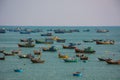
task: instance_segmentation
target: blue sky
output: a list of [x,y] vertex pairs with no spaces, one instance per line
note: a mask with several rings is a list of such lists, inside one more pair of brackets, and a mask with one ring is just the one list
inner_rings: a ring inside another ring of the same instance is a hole
[[120,0],[0,0],[0,25],[20,25],[27,26],[120,26]]

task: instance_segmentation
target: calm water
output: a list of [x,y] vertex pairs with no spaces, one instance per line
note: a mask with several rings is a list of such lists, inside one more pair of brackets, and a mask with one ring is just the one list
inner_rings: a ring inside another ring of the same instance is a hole
[[[56,42],[52,45],[56,46],[61,53],[69,55],[71,57],[75,56],[75,52],[76,51],[67,49],[62,49],[62,44],[64,44],[66,45],[71,42],[80,42],[81,44],[82,45],[77,45],[78,48],[82,48],[90,46],[97,51],[96,52],[95,54],[86,55],[89,57],[89,60],[85,63],[78,59],[79,61],[76,63],[66,63],[61,59],[58,58],[58,52],[42,52],[42,59],[46,61],[45,62],[44,64],[34,64],[28,59],[20,59],[17,55],[13,56],[6,56],[6,60],[4,61],[0,60],[0,80],[119,80],[120,78],[120,65],[110,65],[105,62],[102,62],[98,61],[97,57],[104,56],[112,58],[113,60],[117,60],[120,59],[120,27],[26,27],[29,28],[33,29],[37,28],[41,29],[45,32],[34,33],[28,34],[21,34],[18,32],[8,32],[8,30],[5,34],[1,34],[0,32],[0,49],[4,49],[3,48],[8,52],[9,52],[14,49],[19,49],[17,44],[20,42],[20,39],[32,37],[30,38],[37,39],[44,38],[39,35],[42,33],[48,32],[46,31],[49,29],[67,29],[65,30],[74,29],[78,29],[81,31],[79,32],[68,33],[62,34],[56,34],[53,32],[52,32],[54,36],[58,36],[58,37],[66,39],[66,43],[58,43]],[[92,39],[111,39],[115,40],[115,44],[113,45],[97,45],[94,43],[85,43],[81,40],[90,40]],[[35,44],[37,45],[33,48],[19,48],[21,49],[23,54],[27,54],[29,53],[33,54],[33,50],[37,50],[41,47],[47,47],[51,45],[45,44]],[[110,31],[111,32],[105,33],[96,33],[97,28],[98,29],[106,29]],[[72,76],[72,73],[78,71],[82,72],[82,76],[80,77],[76,77]],[[22,73],[18,73],[14,72],[15,71],[13,70],[17,68],[23,68],[24,71]],[[90,32],[84,32],[82,31],[86,29],[90,29]],[[8,26],[5,28],[14,28],[12,27]],[[0,29],[2,27],[1,25]],[[0,56],[2,55],[1,53]]]

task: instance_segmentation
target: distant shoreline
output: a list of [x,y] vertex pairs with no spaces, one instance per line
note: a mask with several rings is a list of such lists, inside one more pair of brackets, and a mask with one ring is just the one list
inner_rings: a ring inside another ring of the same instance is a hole
[[6,25],[0,25],[0,28],[7,27],[70,27],[68,28],[73,27],[71,28],[78,27],[120,27],[120,26],[16,26],[8,25],[10,26]]

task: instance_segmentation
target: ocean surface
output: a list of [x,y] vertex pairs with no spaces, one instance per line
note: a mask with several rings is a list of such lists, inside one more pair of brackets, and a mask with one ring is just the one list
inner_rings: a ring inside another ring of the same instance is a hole
[[[5,56],[6,59],[4,60],[0,60],[0,80],[120,80],[120,65],[116,65],[108,64],[105,62],[100,61],[96,58],[103,56],[112,58],[114,60],[120,60],[120,27],[113,27],[115,26],[107,27],[93,27],[85,26],[81,27],[73,26],[69,27],[63,26],[22,26],[22,28],[36,29],[40,29],[44,31],[42,32],[40,32],[28,34],[21,34],[18,32],[14,32],[6,31],[6,33],[0,33],[0,50],[5,49],[6,52],[11,52],[12,50],[16,50],[20,49],[22,50],[22,54],[26,54],[30,53],[34,55],[33,50],[39,50],[41,46],[42,47],[48,47],[52,45],[55,46],[59,50],[56,52],[42,52],[42,60],[45,60],[45,63],[41,64],[42,63],[38,63],[36,64],[31,62],[30,59],[21,59],[17,56],[19,55],[11,56]],[[79,48],[85,48],[90,46],[97,52],[94,54],[86,54],[89,58],[90,59],[85,62],[81,61],[78,57],[78,62],[74,63],[68,63],[64,62],[64,60],[58,58],[58,52],[65,54],[71,57],[75,56],[76,54],[74,50],[75,49],[63,49],[62,46],[64,44],[64,45],[68,45],[70,43],[81,43],[81,45],[75,45]],[[54,42],[54,44],[35,44],[35,47],[31,48],[20,48],[18,47],[18,43],[20,43],[20,39],[28,38],[37,39],[43,38],[45,37],[40,35],[43,33],[46,33],[49,32],[53,33],[53,36],[57,36],[63,39],[66,39],[66,42],[64,43],[60,43]],[[102,39],[106,40],[108,39],[115,40],[115,44],[113,45],[96,45],[96,43],[95,42],[91,43],[86,43],[82,41],[85,40],[91,40],[94,39]],[[62,29],[69,30],[76,29],[80,31],[81,32],[76,32],[60,34],[57,34],[52,31],[47,31],[51,29],[53,30],[56,29]],[[0,26],[0,28],[4,28],[11,29],[17,28],[19,26]],[[106,29],[110,31],[106,33],[98,33],[95,31],[99,29],[103,30]],[[77,77],[73,76],[74,71],[75,72],[81,72],[82,74],[82,76]],[[24,71],[20,73],[14,72],[15,71],[13,70],[18,68],[22,68],[23,70]],[[91,30],[89,32],[85,32],[83,31],[87,29]],[[0,56],[2,56],[2,53],[0,53]]]

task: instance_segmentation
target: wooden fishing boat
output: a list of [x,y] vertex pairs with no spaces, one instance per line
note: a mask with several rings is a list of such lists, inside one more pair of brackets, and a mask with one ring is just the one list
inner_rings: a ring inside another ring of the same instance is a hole
[[18,54],[19,58],[28,58],[29,59],[34,58],[34,56],[30,54],[20,54],[19,56]]
[[63,48],[66,49],[72,49],[76,48],[75,44],[76,46],[76,43],[69,43],[69,45],[67,46],[63,45]]
[[90,48],[92,47],[88,47],[82,50],[77,48],[75,48],[75,52],[78,53],[95,53],[96,51],[92,49]]
[[65,39],[58,39],[55,41],[63,43],[67,40]]
[[12,53],[4,52],[3,54],[6,56],[14,56],[16,54]]
[[116,42],[113,40],[108,40],[104,41],[96,41],[96,44],[106,44],[104,45],[108,44],[112,44],[112,45]]
[[70,58],[66,55],[63,55],[59,53],[58,56],[58,57],[63,59]]
[[42,48],[43,52],[44,51],[56,52],[58,50],[54,47],[56,46],[52,46],[49,48]]
[[1,57],[0,56],[0,60],[5,60],[5,56]]
[[44,63],[46,61],[44,60],[40,60],[40,58],[33,58],[31,59],[32,63]]
[[88,60],[88,57],[86,56],[82,56],[81,55],[80,60]]
[[77,62],[77,59],[75,58],[68,58],[66,59],[62,59],[66,62]]
[[74,71],[73,76],[82,76],[82,73],[80,72],[75,72]]
[[33,51],[35,55],[41,55],[41,51],[33,50],[35,51]]
[[63,45],[63,48],[66,49],[73,49],[77,47],[73,46],[67,46]]
[[120,60],[115,61],[111,60],[110,60],[105,61],[109,64],[119,64],[120,66]]
[[31,44],[25,43],[27,44],[18,44],[18,47],[34,47],[35,45],[36,44]]
[[23,54],[19,55],[18,54],[19,58],[28,58],[27,55],[21,55]]
[[98,60],[101,61],[108,61],[113,59],[110,58],[100,58],[99,56]]
[[19,42],[18,46],[21,47],[34,47],[35,45],[36,44],[32,44],[32,38],[30,38],[27,40],[29,41],[23,44],[20,44]]

